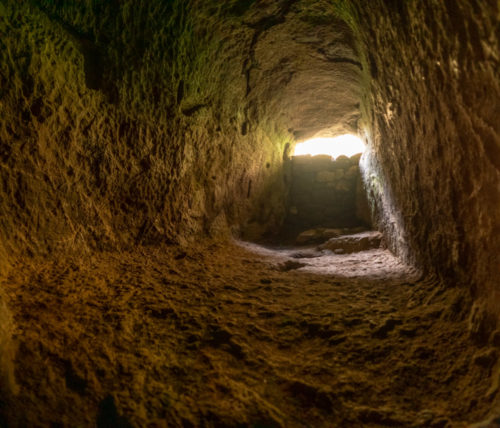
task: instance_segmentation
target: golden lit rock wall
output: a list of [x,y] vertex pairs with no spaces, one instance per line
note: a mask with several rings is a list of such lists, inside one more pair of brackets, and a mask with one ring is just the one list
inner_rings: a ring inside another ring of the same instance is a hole
[[[267,231],[276,232],[285,214],[286,183],[282,163],[292,149],[292,136],[305,137],[327,128],[328,132],[342,132],[354,129],[359,116],[358,82],[360,70],[349,29],[335,14],[330,0],[275,1],[229,0],[222,2],[164,0],[136,1],[2,0],[0,4],[0,265],[3,276],[17,256],[37,257],[58,252],[90,253],[97,249],[114,249],[167,240],[182,242],[199,235],[225,236],[230,230],[255,238]],[[10,330],[0,332],[1,344],[10,343]],[[10,359],[11,351],[7,349],[0,358]],[[10,319],[3,305],[0,316]]]
[[[221,224],[227,215],[233,223],[251,206],[263,182],[277,167],[279,160],[273,157],[276,145],[284,144],[279,138],[260,128],[244,138],[240,133],[245,85],[235,40],[224,40],[216,23],[223,20],[216,10],[194,19],[188,16],[185,2],[171,2],[168,7],[159,1],[151,2],[98,5],[93,2],[40,2],[46,9],[10,2],[3,8],[1,125],[2,157],[2,243],[10,252],[19,249],[35,254],[61,249],[113,247],[158,239],[175,239],[201,232],[209,232],[215,218]],[[225,58],[214,55],[219,49],[226,53]],[[268,169],[260,167],[267,162],[273,165]],[[242,29],[242,42],[247,38]]]
[[[500,105],[500,4],[496,1],[448,1],[438,2],[426,1],[373,1],[368,5],[360,1],[344,2],[344,12],[360,37],[360,50],[364,59],[366,96],[364,102],[366,131],[371,139],[371,153],[367,178],[372,194],[380,207],[390,205],[395,209],[379,215],[379,223],[392,238],[393,248],[411,260],[415,260],[427,271],[435,272],[449,280],[469,285],[475,294],[488,300],[489,314],[500,312]],[[485,314],[480,324],[489,323]],[[486,331],[484,325],[472,328]]]
[[327,0],[284,2],[229,1],[223,3],[173,1],[123,2],[5,0],[1,7],[1,92],[0,153],[2,162],[0,243],[9,255],[19,251],[34,255],[59,250],[114,248],[137,243],[184,239],[201,234],[218,235],[242,228],[248,236],[258,236],[267,230],[276,230],[283,218],[286,185],[281,163],[293,135],[309,135],[330,126],[338,130],[353,129],[359,116],[357,82],[360,70],[352,48],[353,40]]
[[[181,241],[200,234],[222,234],[228,232],[228,225],[244,225],[252,216],[265,225],[255,228],[257,234],[280,218],[280,198],[284,198],[282,178],[279,173],[285,139],[263,120],[254,129],[243,131],[247,84],[242,57],[251,42],[253,30],[230,23],[239,20],[238,13],[184,1],[111,2],[35,1],[6,0],[0,2],[0,272],[2,277],[17,256],[39,256],[60,251],[83,253],[99,249],[114,249],[163,240]],[[12,353],[10,315],[4,305],[0,289],[0,382],[8,383]],[[259,199],[264,199],[266,210],[256,211]]]

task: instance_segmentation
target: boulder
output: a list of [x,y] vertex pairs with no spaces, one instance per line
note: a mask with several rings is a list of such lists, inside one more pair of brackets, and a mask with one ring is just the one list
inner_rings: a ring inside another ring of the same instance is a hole
[[318,247],[321,251],[326,249],[338,254],[344,253],[345,254],[379,248],[382,241],[382,234],[377,231],[370,231],[349,235],[345,235],[329,239],[327,242]]
[[343,231],[342,229],[335,229],[319,228],[307,230],[298,235],[296,239],[296,244],[301,245],[315,244],[322,243],[332,238],[342,235]]

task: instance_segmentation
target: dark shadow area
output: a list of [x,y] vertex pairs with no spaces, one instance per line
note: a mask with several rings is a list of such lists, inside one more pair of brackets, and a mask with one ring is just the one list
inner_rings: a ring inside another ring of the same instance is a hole
[[319,244],[342,235],[351,235],[373,229],[370,210],[360,171],[359,162],[362,154],[357,154],[351,157],[340,156],[335,159],[329,155],[308,155],[294,156],[288,160],[288,168],[291,179],[288,196],[286,203],[286,217],[280,233],[271,238],[264,239],[264,242],[272,244],[295,244],[300,245]]

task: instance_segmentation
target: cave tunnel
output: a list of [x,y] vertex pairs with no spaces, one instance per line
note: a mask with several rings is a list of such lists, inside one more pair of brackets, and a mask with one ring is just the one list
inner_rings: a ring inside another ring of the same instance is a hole
[[[0,0],[0,427],[496,427],[500,425],[500,4],[497,0],[80,0]],[[313,138],[334,137],[346,134],[358,135],[367,147],[361,157],[293,156],[297,144]],[[309,178],[309,187],[300,189],[299,175]]]

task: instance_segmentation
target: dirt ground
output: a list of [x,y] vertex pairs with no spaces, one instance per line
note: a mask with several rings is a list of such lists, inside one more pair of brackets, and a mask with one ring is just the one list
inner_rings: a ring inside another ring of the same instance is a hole
[[267,250],[254,244],[208,242],[185,248],[177,246],[139,247],[127,253],[101,253],[88,257],[57,259],[17,266],[1,286],[7,290],[17,326],[16,376],[21,390],[9,407],[12,426],[41,427],[374,427],[464,427],[482,420],[498,405],[498,349],[474,344],[467,335],[469,300],[464,289],[442,285],[403,266],[385,250],[375,250],[349,255],[319,255],[308,249]]

